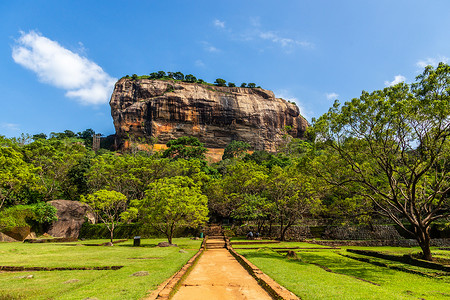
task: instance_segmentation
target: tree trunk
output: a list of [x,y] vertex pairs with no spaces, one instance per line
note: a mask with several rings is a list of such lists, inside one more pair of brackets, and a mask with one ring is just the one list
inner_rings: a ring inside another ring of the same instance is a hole
[[432,261],[432,256],[430,246],[431,237],[430,236],[430,229],[429,225],[428,227],[415,226],[415,232],[416,238],[422,250],[424,260]]
[[262,234],[262,230],[265,222],[265,220],[261,220],[257,221],[257,232],[261,234]]
[[169,244],[172,244],[173,233],[174,229],[174,224],[173,222],[170,226],[167,236]]
[[115,229],[113,229],[111,230],[110,231],[110,240],[112,244],[113,241],[113,231]]
[[283,220],[284,219],[281,219],[280,224],[280,241],[284,241],[284,232],[283,227],[284,229],[283,224],[284,226]]
[[281,233],[282,239],[280,240],[285,241],[285,235],[288,229],[289,229],[291,225],[289,222],[282,230],[281,228]]

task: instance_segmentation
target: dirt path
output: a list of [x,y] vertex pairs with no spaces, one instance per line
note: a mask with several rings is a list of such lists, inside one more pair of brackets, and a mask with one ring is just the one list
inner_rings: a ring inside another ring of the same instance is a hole
[[272,299],[258,284],[254,278],[244,269],[224,247],[225,243],[222,237],[212,237],[207,240],[206,245],[206,250],[172,299],[176,300],[203,299],[222,299],[226,300],[233,299]]

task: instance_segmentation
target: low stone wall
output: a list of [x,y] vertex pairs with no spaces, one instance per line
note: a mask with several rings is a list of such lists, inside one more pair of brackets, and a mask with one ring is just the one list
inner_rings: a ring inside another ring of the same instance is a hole
[[[310,227],[308,226],[292,226],[285,232],[285,240],[303,240],[307,238],[311,238]],[[274,225],[272,226],[264,226],[259,234],[266,238],[270,238],[275,239],[280,237],[280,225]],[[232,226],[231,229],[233,233],[237,236],[246,236],[249,231],[252,231],[254,234],[257,233],[257,226],[249,225],[251,226]]]
[[[384,246],[413,247],[419,246],[415,239],[409,239],[404,237],[399,233],[394,225],[375,225],[371,227],[367,226],[292,226],[286,231],[285,240],[298,241],[313,238],[320,238],[325,240],[318,240],[312,242],[314,243],[327,246]],[[254,235],[257,231],[257,226],[249,225],[251,226],[232,226],[224,232],[229,232],[237,236],[246,236],[249,231],[253,231]],[[276,239],[280,237],[280,226],[276,225],[270,226],[267,225],[262,228],[260,235],[264,238]],[[431,241],[431,246],[443,247],[450,246],[450,238],[436,238]]]
[[375,225],[371,226],[331,226],[326,228],[323,233],[322,238],[326,239],[337,240],[398,240],[403,239],[399,233],[394,226],[388,225]]
[[[413,239],[401,239],[397,240],[313,240],[312,243],[325,246],[353,246],[370,247],[383,246],[406,247],[415,247],[419,246],[417,241]],[[450,246],[450,239],[431,239],[431,246],[441,247],[444,246]]]

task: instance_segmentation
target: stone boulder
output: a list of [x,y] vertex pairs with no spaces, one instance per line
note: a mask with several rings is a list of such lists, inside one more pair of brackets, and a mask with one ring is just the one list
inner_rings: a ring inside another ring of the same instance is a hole
[[288,133],[295,138],[304,138],[308,123],[306,119],[302,117],[298,106],[281,98],[276,98],[273,92],[259,88],[221,87],[195,83],[165,81],[159,80],[122,78],[115,84],[115,88],[110,101],[111,113],[116,131],[116,143],[119,148],[129,148],[129,136],[148,139],[157,138],[158,143],[164,144],[171,140],[184,136],[192,136],[196,137],[209,148],[218,148],[222,149],[233,140],[248,142],[254,150],[276,151],[279,145],[283,144],[286,126],[290,128]]
[[30,235],[31,231],[31,228],[28,226],[23,226],[19,227],[15,227],[7,231],[3,231],[4,234],[18,241],[23,241],[26,237]]
[[0,233],[0,242],[17,242],[19,241],[1,232]]
[[57,214],[58,220],[52,223],[48,231],[48,234],[54,237],[78,238],[82,224],[85,222],[85,216],[91,223],[95,223],[95,216],[93,213],[91,208],[86,204],[78,201],[62,200],[55,200],[47,202],[57,209]]
[[159,243],[158,243],[157,247],[177,247],[177,244],[171,244],[168,242],[161,242]]

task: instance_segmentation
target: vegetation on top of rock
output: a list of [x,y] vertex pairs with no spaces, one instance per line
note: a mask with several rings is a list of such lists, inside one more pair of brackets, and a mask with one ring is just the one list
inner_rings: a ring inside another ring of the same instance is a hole
[[[171,72],[160,71],[156,72],[153,72],[148,75],[141,75],[133,74],[131,77],[127,75],[121,78],[130,78],[134,81],[140,79],[165,80],[169,80],[185,82],[190,83],[196,83],[210,85],[214,85],[223,87],[227,86],[227,81],[221,78],[217,78],[213,84],[206,82],[202,79],[197,79],[194,75],[190,74],[186,75],[180,72]],[[260,86],[256,86],[256,83],[251,83],[247,84],[243,82],[239,87],[257,88],[261,88]],[[235,83],[229,82],[227,87],[236,87]]]

